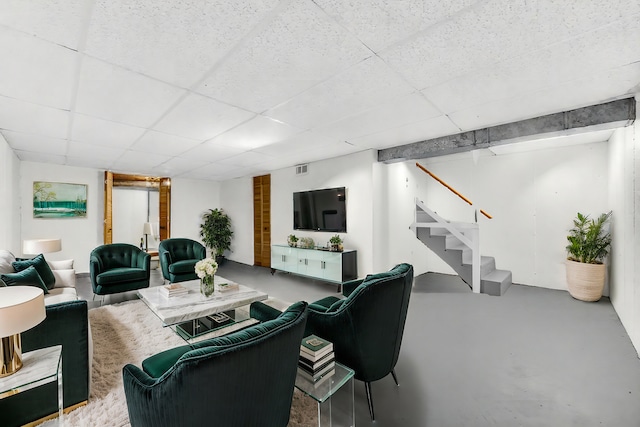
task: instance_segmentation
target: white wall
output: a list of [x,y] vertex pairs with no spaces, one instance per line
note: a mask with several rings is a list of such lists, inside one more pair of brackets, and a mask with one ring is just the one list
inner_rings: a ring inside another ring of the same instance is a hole
[[421,164],[475,203],[471,207],[416,167],[414,161],[387,165],[387,186],[389,213],[389,252],[412,260],[418,275],[427,271],[452,273],[452,270],[415,239],[407,229],[413,220],[413,203],[416,196],[446,219],[467,222],[474,222],[474,209],[483,209],[494,217],[490,221],[479,214],[481,254],[495,257],[497,268],[512,270],[514,283],[566,290],[564,262],[566,258],[566,235],[577,212],[598,215],[609,210],[607,185],[608,155],[607,142],[496,156],[485,153],[466,153],[421,160]]
[[[271,173],[271,244],[285,244],[288,234],[295,234],[299,237],[312,237],[317,245],[324,245],[334,233],[293,230],[293,192],[346,186],[347,196],[347,233],[339,233],[343,239],[345,248],[357,250],[359,275],[381,270],[373,265],[373,202],[374,196],[373,185],[373,165],[376,161],[375,152],[370,150],[338,158],[310,163],[308,175],[296,176],[294,167],[278,170]],[[221,204],[232,219],[234,234],[230,259],[247,264],[253,265],[253,219],[252,178],[244,178],[223,182]]]
[[8,250],[15,254],[21,253],[20,232],[20,205],[19,176],[20,161],[11,149],[1,134],[0,137],[0,198],[3,202],[0,211],[0,249]]
[[639,243],[640,233],[640,222],[637,211],[640,200],[636,177],[640,171],[640,154],[637,150],[640,146],[640,127],[637,123],[633,126],[616,131],[609,143],[609,198],[611,207],[613,211],[612,222],[612,246],[610,260],[611,301],[621,321],[628,333],[636,349],[640,355],[640,269],[637,265],[637,255],[640,251]]
[[[20,162],[20,175],[21,235],[20,240],[40,238],[62,238],[62,251],[45,255],[47,259],[56,260],[73,258],[76,271],[80,273],[89,271],[89,256],[94,247],[103,244],[103,218],[104,204],[103,187],[103,171],[92,169],[31,162]],[[33,218],[33,181],[45,181],[84,184],[88,186],[87,197],[87,218],[63,218],[59,219],[41,218]],[[15,248],[17,253],[22,253],[21,247]]]
[[201,242],[199,233],[202,220],[201,215],[209,209],[220,207],[220,184],[216,182],[188,179],[172,178],[171,183],[171,237],[189,238]]

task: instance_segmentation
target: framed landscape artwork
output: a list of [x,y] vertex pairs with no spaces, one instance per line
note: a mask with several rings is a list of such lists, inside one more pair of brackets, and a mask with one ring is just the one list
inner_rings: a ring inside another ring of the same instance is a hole
[[33,218],[86,218],[87,210],[87,185],[83,184],[58,183],[53,182],[33,181]]

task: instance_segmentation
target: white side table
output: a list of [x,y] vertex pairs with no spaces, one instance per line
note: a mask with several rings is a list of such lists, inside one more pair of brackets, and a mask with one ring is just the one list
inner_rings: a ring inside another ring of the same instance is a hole
[[[324,381],[321,380],[316,383],[310,381],[298,374],[296,378],[295,386],[304,393],[314,399],[318,404],[318,426],[355,426],[354,397],[354,371],[339,363],[335,363],[335,373]],[[332,396],[346,384],[348,388],[345,390],[349,397],[344,401],[338,402],[342,405],[332,405]]]
[[62,346],[58,345],[41,349],[22,354],[23,367],[15,373],[9,376],[0,379],[0,400],[8,397],[52,382],[57,381],[58,385],[58,424],[63,426],[63,393],[62,370]]

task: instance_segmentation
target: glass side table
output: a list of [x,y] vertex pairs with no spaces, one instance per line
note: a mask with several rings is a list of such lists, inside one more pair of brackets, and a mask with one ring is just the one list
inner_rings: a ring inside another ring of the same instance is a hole
[[0,400],[11,396],[52,382],[57,381],[58,385],[58,425],[63,425],[63,399],[62,366],[62,346],[58,345],[23,353],[22,358],[23,364],[22,368],[15,373],[9,376],[0,378]]
[[[318,381],[314,383],[299,374],[297,375],[295,385],[301,391],[316,401],[318,405],[318,426],[355,426],[354,399],[354,371],[339,363],[335,363],[335,372],[328,378],[323,377]],[[338,402],[332,403],[332,396],[341,388],[346,385],[343,390],[349,397]]]

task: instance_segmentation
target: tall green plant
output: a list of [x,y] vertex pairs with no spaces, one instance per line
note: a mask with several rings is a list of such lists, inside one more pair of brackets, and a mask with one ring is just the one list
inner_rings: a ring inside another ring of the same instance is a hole
[[590,219],[588,215],[584,215],[578,212],[577,218],[573,220],[574,227],[569,232],[567,239],[569,243],[566,248],[568,252],[568,259],[582,263],[601,264],[603,259],[608,255],[611,242],[611,236],[608,230],[605,226],[611,216],[612,212],[601,214],[596,220]]
[[222,209],[211,209],[202,215],[203,222],[200,226],[200,235],[204,244],[217,256],[222,256],[225,250],[230,250],[231,240],[233,233],[231,229],[231,219],[226,215]]

